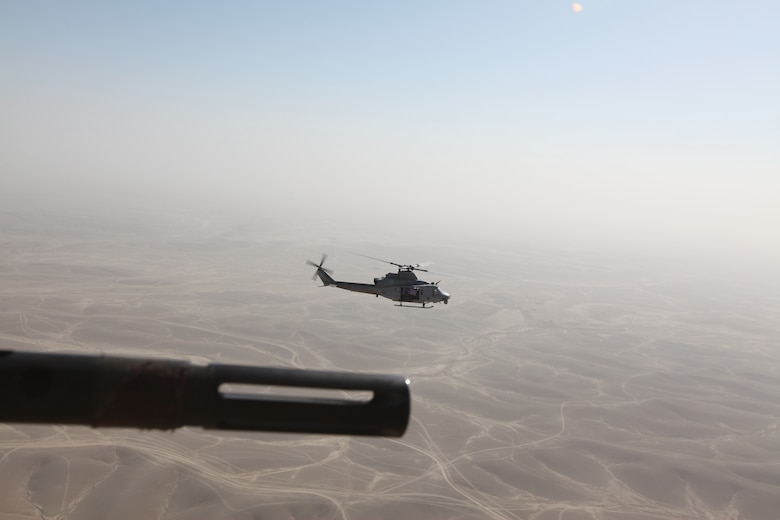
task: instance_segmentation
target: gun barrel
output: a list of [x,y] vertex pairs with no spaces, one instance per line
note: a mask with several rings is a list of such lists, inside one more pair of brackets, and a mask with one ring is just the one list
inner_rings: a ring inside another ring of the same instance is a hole
[[[127,427],[169,430],[184,426],[198,426],[208,429],[243,430],[381,436],[402,436],[408,424],[411,403],[408,380],[402,375],[381,375],[219,364],[201,366],[178,360],[121,357],[117,356],[0,351],[0,422],[90,425],[94,427]],[[326,390],[337,397],[301,397],[288,390],[294,388]],[[226,390],[231,386],[273,389],[274,393],[232,393]],[[342,397],[343,393],[355,391],[371,395],[370,399],[358,400]]]

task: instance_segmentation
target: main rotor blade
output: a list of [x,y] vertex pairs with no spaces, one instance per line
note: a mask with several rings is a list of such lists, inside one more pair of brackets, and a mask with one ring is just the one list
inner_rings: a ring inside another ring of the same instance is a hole
[[375,257],[358,253],[351,253],[353,254],[367,258],[375,260],[386,263],[400,267],[403,267],[403,265]]
[[414,264],[401,264],[394,262],[389,261],[379,258],[371,256],[353,252],[352,254],[390,264],[396,266],[400,269],[407,269],[411,271],[415,271],[428,272],[428,270],[423,268],[423,266],[427,266],[432,264],[434,262],[429,262],[421,264],[420,263]]

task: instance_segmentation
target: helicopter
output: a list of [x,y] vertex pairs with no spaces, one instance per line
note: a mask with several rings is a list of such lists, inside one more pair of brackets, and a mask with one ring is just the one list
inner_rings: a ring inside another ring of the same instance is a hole
[[333,286],[351,291],[373,294],[377,297],[381,296],[397,302],[396,306],[404,307],[431,308],[432,304],[442,302],[446,305],[450,298],[450,294],[438,288],[438,282],[434,283],[418,279],[414,271],[428,272],[418,264],[400,264],[364,255],[359,255],[393,265],[398,268],[397,273],[388,272],[385,276],[374,278],[373,284],[338,281],[333,279],[330,275],[333,271],[322,267],[328,255],[323,253],[319,265],[310,260],[306,261],[307,265],[313,266],[317,269],[312,279],[319,277],[325,286]]

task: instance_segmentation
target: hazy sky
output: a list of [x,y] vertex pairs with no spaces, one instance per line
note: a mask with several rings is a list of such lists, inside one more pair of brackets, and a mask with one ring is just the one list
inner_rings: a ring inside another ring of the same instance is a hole
[[420,230],[557,242],[743,252],[750,257],[780,256],[780,2],[581,0],[581,11],[568,1],[427,1],[424,2],[74,2],[4,1],[0,8],[0,189],[17,202],[79,198],[171,200],[179,204],[225,206],[311,218],[318,214],[370,223],[378,230],[415,219]]

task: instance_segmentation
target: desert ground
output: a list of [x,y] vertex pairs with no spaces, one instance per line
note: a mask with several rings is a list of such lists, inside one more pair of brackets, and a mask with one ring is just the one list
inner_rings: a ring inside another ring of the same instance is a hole
[[[4,519],[187,519],[192,518],[449,519],[624,520],[707,519],[775,520],[780,516],[780,297],[777,286],[701,279],[634,263],[589,255],[559,254],[525,245],[473,244],[396,231],[394,235],[289,227],[272,220],[223,221],[217,218],[115,214],[101,219],[89,214],[5,211],[0,214],[0,347],[13,350],[99,353],[184,359],[192,361],[404,374],[410,378],[413,403],[409,428],[402,439],[220,431],[186,427],[173,432],[14,424],[0,424],[0,516]],[[436,261],[424,275],[453,295],[449,305],[426,310],[396,308],[391,301],[319,285],[305,259],[317,261],[324,251],[336,279],[368,282],[394,268],[350,253],[358,252],[401,263]]]

